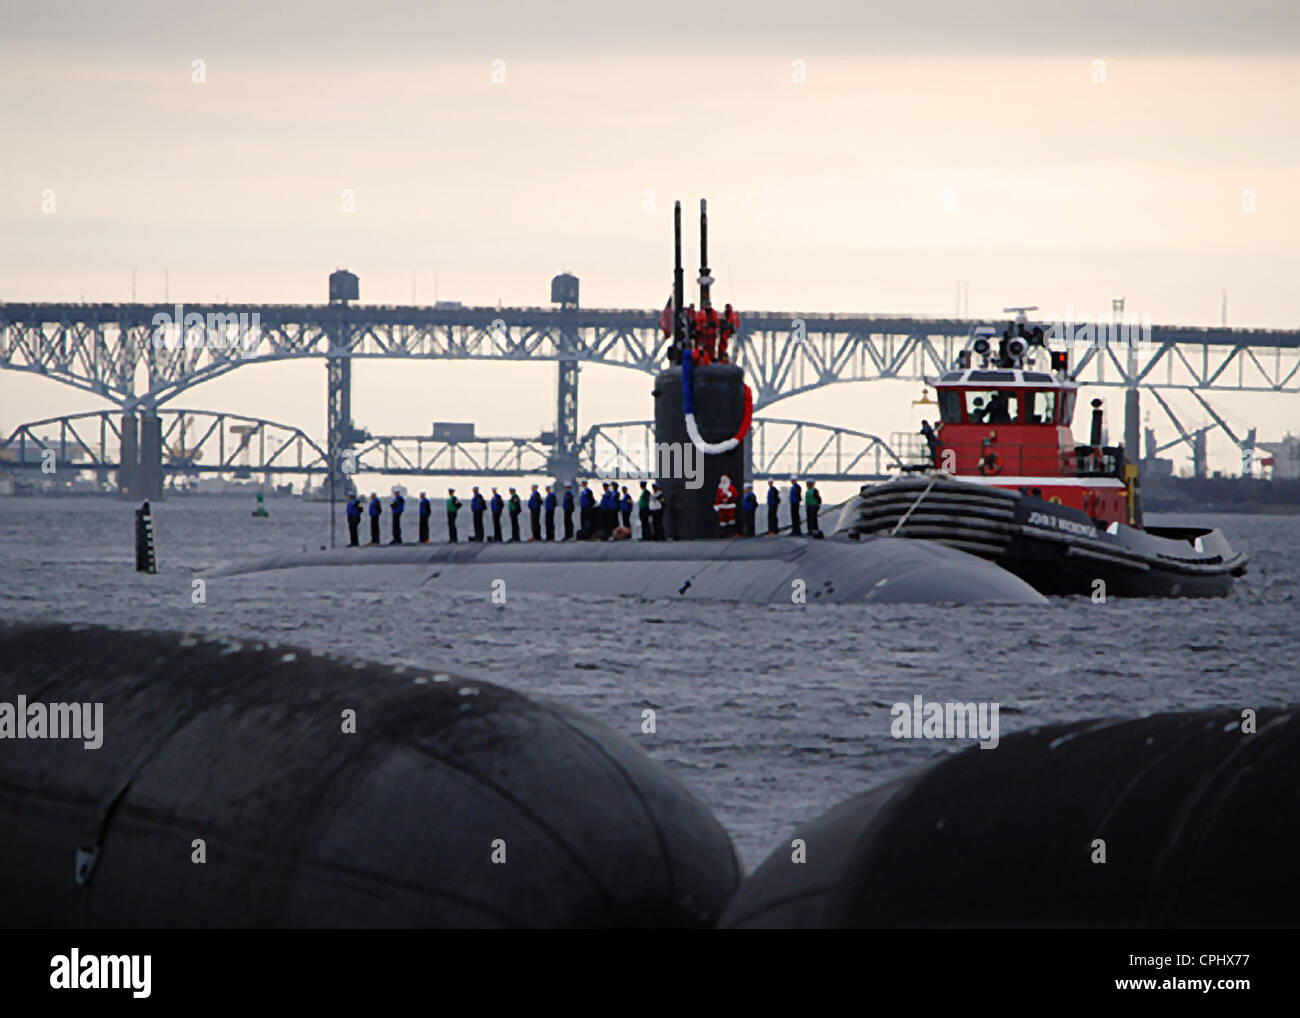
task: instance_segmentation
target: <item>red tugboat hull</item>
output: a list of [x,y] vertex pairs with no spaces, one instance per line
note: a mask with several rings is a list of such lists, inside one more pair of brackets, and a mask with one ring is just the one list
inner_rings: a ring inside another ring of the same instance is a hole
[[837,529],[848,536],[883,535],[937,542],[986,558],[1023,579],[1042,594],[1138,597],[1221,597],[1230,594],[1234,579],[1246,573],[1247,557],[1233,550],[1220,531],[1209,528],[1139,528],[1116,522],[1099,524],[1081,510],[1040,497],[935,473],[862,488],[861,494],[843,506]]

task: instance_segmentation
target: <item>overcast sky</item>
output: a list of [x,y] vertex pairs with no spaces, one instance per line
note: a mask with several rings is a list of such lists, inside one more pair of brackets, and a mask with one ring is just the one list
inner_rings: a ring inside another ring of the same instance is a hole
[[[469,303],[544,304],[555,271],[577,272],[586,306],[661,306],[670,281],[671,200],[710,197],[718,294],[743,308],[951,313],[964,280],[973,314],[994,316],[1004,304],[1038,303],[1048,315],[1107,312],[1115,295],[1161,322],[1217,323],[1225,287],[1233,324],[1300,325],[1300,137],[1300,5],[1293,2],[891,3],[770,2],[621,4],[605,2],[95,4],[23,4],[0,1],[0,236],[0,300],[129,299],[134,268],[138,298],[179,300],[321,301],[330,269],[345,264],[360,275],[363,301],[447,299]],[[361,365],[356,373],[357,420],[375,432],[426,431],[432,418],[478,420],[481,432],[530,434],[554,424],[554,366],[507,374],[487,366],[431,363],[417,371]],[[324,368],[316,363],[246,368],[182,396],[179,404],[259,414],[323,433]],[[770,411],[888,434],[916,393],[903,386],[847,386]],[[25,420],[99,406],[66,386],[0,371],[0,431]],[[590,368],[583,373],[582,422],[652,416],[645,377]],[[1215,404],[1270,436],[1297,425],[1295,398],[1223,398]]]
[[350,0],[228,0],[219,4],[178,4],[171,0],[121,0],[117,2],[3,3],[7,41],[20,47],[39,45],[60,51],[113,49],[138,52],[199,43],[225,55],[241,53],[293,63],[312,62],[326,54],[352,56],[364,61],[402,56],[428,59],[505,48],[518,53],[584,56],[599,48],[623,55],[640,50],[668,50],[691,44],[780,51],[796,46],[850,54],[909,51],[927,56],[947,50],[977,53],[1026,47],[1055,53],[1288,52],[1296,45],[1298,20],[1295,5],[1281,0],[1239,0],[1231,3],[1202,0],[1030,0],[913,0],[904,4],[848,0],[660,0],[653,4],[592,0],[480,0],[453,4],[411,0],[358,4]]

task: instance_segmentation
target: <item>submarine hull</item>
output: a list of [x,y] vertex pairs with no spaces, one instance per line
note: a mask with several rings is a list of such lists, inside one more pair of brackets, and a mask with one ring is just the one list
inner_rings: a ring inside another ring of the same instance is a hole
[[390,583],[395,570],[412,585],[488,595],[503,581],[507,590],[566,595],[631,596],[654,599],[730,601],[757,604],[870,603],[991,603],[1042,604],[1045,599],[1021,579],[980,558],[945,546],[890,538],[810,540],[782,537],[674,542],[580,542],[512,544],[452,544],[352,549],[271,557],[221,567],[211,575],[270,573],[314,588],[335,583],[345,584],[367,571]]

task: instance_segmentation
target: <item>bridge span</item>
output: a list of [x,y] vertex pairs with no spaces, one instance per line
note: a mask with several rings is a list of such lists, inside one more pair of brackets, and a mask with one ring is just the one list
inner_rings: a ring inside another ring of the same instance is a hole
[[[303,358],[320,358],[327,364],[327,456],[339,472],[367,439],[351,418],[351,364],[355,359],[557,362],[557,424],[542,473],[569,479],[584,471],[577,413],[578,369],[587,363],[618,366],[653,374],[666,362],[667,343],[654,310],[371,306],[339,301],[322,305],[0,303],[0,369],[40,374],[105,398],[120,407],[122,441],[143,466],[146,489],[162,474],[158,411],[186,390],[247,364]],[[754,312],[742,314],[740,331],[733,341],[733,359],[745,368],[758,408],[840,382],[923,379],[940,373],[953,362],[978,320],[885,315]],[[1114,343],[1106,324],[1076,323],[1074,329],[1093,338],[1077,348],[1072,367],[1081,383],[1127,389],[1125,442],[1137,448],[1137,391],[1181,388],[1201,392],[1244,391],[1290,395],[1300,391],[1300,331],[1151,325],[1134,344]]]
[[[274,477],[301,477],[306,488],[329,477],[327,449],[296,426],[241,415],[179,408],[156,413],[159,479],[132,477],[122,466],[130,463],[132,442],[139,448],[141,432],[133,433],[117,411],[94,411],[24,423],[0,442],[0,466],[32,474],[93,472],[102,485],[119,484],[130,494],[149,498],[141,484],[153,482],[157,491],[203,476],[261,477],[269,487]],[[406,477],[443,476],[480,478],[546,476],[554,456],[553,434],[525,438],[488,436],[444,440],[429,435],[365,436],[342,470],[348,474],[376,474]],[[756,417],[749,443],[752,479],[760,480],[811,476],[830,481],[884,480],[901,462],[899,455],[880,437],[853,430],[784,419]],[[652,421],[625,421],[592,426],[582,437],[579,448],[579,474],[593,478],[654,478],[654,441]]]

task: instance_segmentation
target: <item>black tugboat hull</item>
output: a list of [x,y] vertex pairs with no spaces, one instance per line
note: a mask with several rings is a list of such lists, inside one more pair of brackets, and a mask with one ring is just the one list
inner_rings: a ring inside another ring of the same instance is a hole
[[838,528],[849,535],[887,535],[941,543],[986,558],[1023,579],[1042,594],[1137,597],[1221,597],[1230,594],[1235,578],[1245,573],[1247,557],[1233,550],[1220,531],[1208,528],[1137,528],[1115,523],[1102,530],[1082,511],[1004,489],[943,477],[920,477],[864,488],[862,494],[844,505]]

